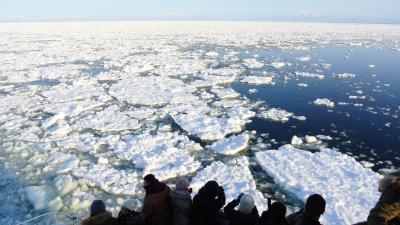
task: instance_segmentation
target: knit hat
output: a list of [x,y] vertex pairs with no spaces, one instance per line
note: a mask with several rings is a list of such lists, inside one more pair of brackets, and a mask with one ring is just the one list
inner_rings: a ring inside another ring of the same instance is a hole
[[179,190],[187,190],[189,186],[189,180],[185,177],[180,177],[182,178],[178,178],[176,181],[176,189]]
[[91,205],[90,208],[90,212],[91,216],[95,216],[101,213],[106,211],[105,209],[105,205],[103,201],[101,200],[94,200]]
[[141,209],[140,210],[140,205],[137,200],[133,199],[129,199],[125,201],[122,206],[131,211],[140,211]]
[[239,211],[243,212],[244,213],[249,214],[251,212],[255,205],[255,203],[254,199],[251,195],[247,194],[243,194],[240,200]]

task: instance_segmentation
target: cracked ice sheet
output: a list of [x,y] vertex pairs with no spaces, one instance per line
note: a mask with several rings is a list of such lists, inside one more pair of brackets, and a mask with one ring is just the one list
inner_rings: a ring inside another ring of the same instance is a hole
[[255,201],[257,207],[260,212],[267,209],[267,201],[261,192],[257,190],[255,181],[248,166],[247,158],[242,157],[237,159],[237,165],[228,165],[218,161],[213,162],[213,163],[197,173],[197,174],[192,180],[190,185],[193,189],[193,196],[197,193],[202,186],[208,181],[213,180],[217,181],[219,185],[224,187],[226,198],[226,202],[228,203],[234,199],[241,193],[246,193],[252,195]]
[[183,130],[187,131],[190,135],[194,135],[203,140],[218,140],[224,138],[228,134],[232,133],[236,133],[242,131],[242,126],[247,122],[236,117],[228,118],[224,117],[218,118],[205,115],[187,114],[181,114],[172,116],[174,120]]
[[249,139],[250,138],[248,134],[241,134],[239,135],[234,135],[228,138],[225,138],[212,144],[212,145],[208,147],[213,151],[220,154],[227,155],[233,155],[245,149],[247,146]]
[[46,97],[46,99],[52,103],[59,103],[77,100],[90,99],[88,98],[96,97],[104,101],[111,99],[107,95],[102,87],[97,84],[97,81],[93,80],[82,79],[74,82],[73,85],[68,85],[64,83],[58,85],[53,87],[49,90],[43,91],[42,95]]
[[217,87],[219,88],[212,88],[211,91],[214,94],[218,97],[222,99],[226,99],[239,97],[240,95],[240,94],[231,88],[221,88]]
[[121,101],[125,101],[131,104],[135,104],[151,106],[155,106],[167,104],[171,104],[190,103],[199,99],[191,93],[197,90],[193,87],[184,83],[180,80],[167,77],[153,76],[148,76],[146,77],[136,77],[126,80],[122,80],[110,87],[110,94]]
[[139,187],[140,179],[135,171],[110,168],[106,166],[102,165],[95,165],[91,165],[78,167],[72,171],[73,176],[84,179],[89,186],[93,186],[101,189],[109,193],[115,194],[136,195],[140,191]]
[[44,170],[49,171],[53,171],[60,174],[64,174],[67,173],[77,167],[78,167],[80,160],[73,154],[68,154],[60,152],[50,152],[48,156],[48,159],[47,164]]
[[313,153],[294,148],[290,145],[285,145],[276,150],[272,150],[256,153],[256,159],[265,171],[274,178],[275,182],[282,186],[284,189],[292,193],[305,202],[308,196],[315,193],[321,194],[327,201],[327,208],[324,215],[323,224],[331,225],[352,224],[363,221],[367,218],[369,211],[375,204],[379,198],[380,194],[377,187],[381,176],[370,169],[365,168],[353,158],[344,154],[325,148],[320,148],[319,152]]
[[195,172],[200,168],[201,164],[192,157],[189,153],[193,151],[197,151],[202,149],[202,147],[193,141],[189,140],[187,136],[181,135],[176,132],[172,133],[164,133],[160,132],[155,135],[148,133],[125,137],[123,141],[115,142],[112,146],[114,153],[118,158],[132,162],[137,168],[143,169],[143,174],[154,174],[158,179],[163,180],[185,175]]
[[104,109],[101,111],[83,118],[77,121],[73,126],[79,129],[91,129],[103,131],[112,131],[133,130],[137,129],[141,126],[138,121],[138,120],[128,117],[126,113],[119,111],[119,107],[114,105]]

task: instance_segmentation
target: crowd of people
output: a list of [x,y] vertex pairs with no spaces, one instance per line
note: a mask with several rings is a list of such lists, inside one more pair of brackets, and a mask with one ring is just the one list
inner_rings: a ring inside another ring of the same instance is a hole
[[[122,206],[118,217],[114,218],[110,212],[106,210],[103,200],[94,200],[90,208],[90,217],[82,221],[80,225],[217,225],[221,224],[240,225],[320,225],[320,217],[325,213],[326,201],[320,194],[314,194],[309,196],[302,210],[286,216],[287,210],[285,205],[281,202],[273,202],[268,198],[268,209],[260,215],[255,205],[255,201],[251,195],[242,192],[237,198],[226,204],[224,188],[215,181],[208,181],[199,191],[192,200],[191,196],[192,190],[189,186],[189,180],[185,178],[177,178],[174,191],[170,189],[167,185],[161,182],[153,175],[149,174],[144,177],[144,188],[146,192],[142,208],[139,208],[137,200],[126,200]],[[400,225],[400,170],[387,175],[380,181],[379,190],[382,194],[377,204],[371,211],[365,222],[358,223],[357,225]]]

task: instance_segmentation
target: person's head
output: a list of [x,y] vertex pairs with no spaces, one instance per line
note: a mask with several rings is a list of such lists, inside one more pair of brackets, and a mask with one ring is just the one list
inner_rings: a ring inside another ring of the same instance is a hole
[[324,198],[320,195],[318,194],[316,194],[309,196],[306,202],[305,207],[305,213],[313,218],[318,220],[322,214],[324,214],[326,206],[326,202]]
[[177,190],[181,190],[183,191],[188,190],[189,184],[189,180],[185,177],[180,177],[182,178],[178,178],[176,181],[176,188]]
[[383,193],[383,192],[387,191],[390,187],[394,186],[398,186],[396,187],[400,188],[400,170],[398,170],[393,172],[392,172],[386,175],[380,180],[379,187],[379,191]]
[[209,181],[204,185],[202,189],[203,189],[203,193],[204,193],[206,197],[213,198],[215,198],[218,194],[220,187],[216,181],[212,180],[210,181]]
[[282,224],[282,223],[285,219],[287,209],[285,205],[283,203],[279,202],[274,202],[269,209],[268,209],[271,221],[275,224]]
[[140,211],[138,202],[137,201],[133,199],[128,199],[130,200],[126,200],[121,207],[121,214],[123,214],[121,215],[128,214],[135,211],[136,210]]
[[148,187],[153,185],[153,184],[157,182],[157,180],[153,174],[149,174],[145,176],[144,179],[144,187]]
[[255,205],[255,203],[254,199],[251,195],[247,194],[243,194],[241,198],[240,197],[239,211],[245,214],[250,214]]
[[104,202],[101,200],[94,200],[91,205],[90,208],[90,216],[95,216],[106,211]]

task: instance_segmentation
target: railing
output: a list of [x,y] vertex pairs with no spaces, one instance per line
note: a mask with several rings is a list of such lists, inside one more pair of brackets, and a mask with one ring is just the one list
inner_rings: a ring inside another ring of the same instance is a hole
[[77,218],[69,214],[60,212],[49,212],[30,219],[17,224],[18,225],[78,225],[77,220]]

